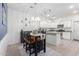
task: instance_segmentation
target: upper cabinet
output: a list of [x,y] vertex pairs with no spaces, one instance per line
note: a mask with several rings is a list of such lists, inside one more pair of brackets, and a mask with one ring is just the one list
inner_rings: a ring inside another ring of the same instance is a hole
[[42,22],[40,22],[40,27],[47,28],[57,28],[57,24],[59,23],[54,22],[56,23],[52,22],[48,22],[44,21]]
[[70,21],[64,21],[60,23],[64,25],[64,28],[71,28],[72,26],[72,22]]

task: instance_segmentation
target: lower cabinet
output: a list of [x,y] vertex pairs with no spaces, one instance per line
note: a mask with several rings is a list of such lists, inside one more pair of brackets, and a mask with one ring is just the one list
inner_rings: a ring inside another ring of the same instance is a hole
[[46,35],[46,42],[50,44],[56,45],[56,35],[48,35],[50,34]]
[[46,42],[53,45],[57,45],[56,46],[61,44],[61,42],[60,33],[50,33],[52,34],[47,34],[46,37]]
[[71,32],[63,32],[63,39],[67,39],[70,40],[71,38],[71,34],[72,36]]

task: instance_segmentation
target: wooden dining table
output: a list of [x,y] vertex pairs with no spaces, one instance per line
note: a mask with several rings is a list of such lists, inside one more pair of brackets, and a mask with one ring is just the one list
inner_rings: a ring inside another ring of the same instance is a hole
[[[42,49],[44,52],[45,54],[46,50],[46,34],[39,33],[35,34],[31,33],[29,34],[34,38],[35,42],[35,53],[34,51],[36,57],[38,53],[38,48],[37,50],[38,44],[37,46],[38,42],[39,41],[41,40],[43,43],[42,47],[43,45],[43,49]],[[41,37],[40,39],[38,38]],[[45,37],[42,37],[43,36]],[[41,51],[41,50],[40,49],[40,51]]]

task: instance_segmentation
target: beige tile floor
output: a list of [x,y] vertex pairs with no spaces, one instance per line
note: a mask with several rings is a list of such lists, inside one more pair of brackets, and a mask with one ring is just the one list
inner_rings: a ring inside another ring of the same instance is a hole
[[[63,56],[79,56],[79,41],[72,40],[74,41],[70,40],[62,40],[62,44],[58,46],[57,46],[47,43],[47,47],[52,48],[50,49],[54,50],[59,53]],[[7,49],[7,54],[5,55],[10,56],[10,55],[13,56],[21,56],[21,55],[17,47],[21,45],[20,42],[19,44],[9,45]]]
[[63,56],[79,56],[79,41],[66,40],[62,40],[62,44],[58,46],[50,45],[52,44],[47,44],[47,46],[53,49],[58,52]]

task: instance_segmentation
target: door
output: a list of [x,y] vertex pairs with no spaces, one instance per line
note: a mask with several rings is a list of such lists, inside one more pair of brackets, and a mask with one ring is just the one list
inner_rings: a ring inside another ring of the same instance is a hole
[[73,24],[73,39],[75,39],[79,40],[79,21],[74,21]]

